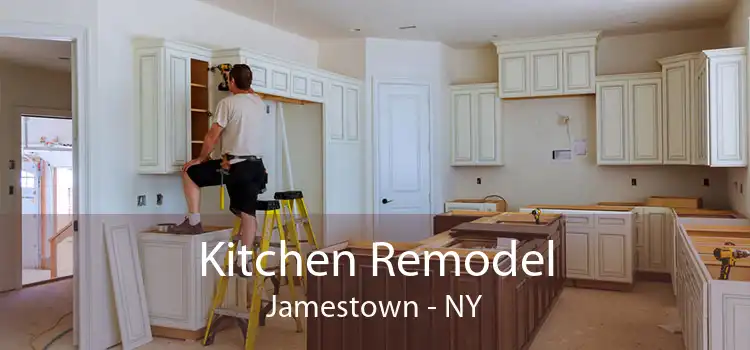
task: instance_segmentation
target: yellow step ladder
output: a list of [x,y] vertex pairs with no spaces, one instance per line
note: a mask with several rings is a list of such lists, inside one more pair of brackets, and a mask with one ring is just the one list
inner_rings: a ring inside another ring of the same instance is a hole
[[[255,257],[269,250],[271,246],[279,247],[281,243],[271,244],[274,229],[278,231],[280,242],[290,242],[286,245],[288,251],[296,251],[300,254],[303,274],[303,291],[306,285],[306,268],[304,264],[304,254],[301,248],[301,243],[310,241],[317,250],[318,244],[311,227],[307,211],[301,191],[275,192],[275,200],[258,200],[258,211],[265,212],[260,242],[254,245],[251,260],[253,273],[259,269],[268,272],[267,260],[265,256],[256,263]],[[240,219],[236,218],[228,250],[223,264],[224,274],[218,282],[207,321],[203,342],[204,347],[213,344],[219,324],[223,319],[234,319],[240,327],[245,338],[245,350],[253,350],[257,336],[258,327],[265,324],[265,316],[270,311],[272,300],[263,300],[265,280],[270,279],[274,285],[274,295],[278,294],[281,279],[279,267],[275,267],[276,273],[275,277],[267,277],[259,274],[252,276],[252,295],[248,312],[238,311],[234,309],[221,308],[224,302],[230,278],[235,276],[229,276],[230,266],[234,267],[238,249],[241,244],[239,239]],[[286,278],[292,303],[296,302],[297,298],[294,282],[291,278]],[[309,240],[299,241],[296,226],[303,223]],[[302,320],[295,318],[297,332],[304,332]],[[295,219],[293,210],[296,205],[301,213],[301,219]],[[234,275],[240,272],[239,278],[248,278],[242,276],[240,271],[232,271]],[[282,222],[282,210],[287,223]],[[287,261],[283,260],[279,263],[288,265]]]

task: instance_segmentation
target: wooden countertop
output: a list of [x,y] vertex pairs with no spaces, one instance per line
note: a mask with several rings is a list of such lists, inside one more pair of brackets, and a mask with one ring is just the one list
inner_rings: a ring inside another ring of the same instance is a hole
[[629,211],[633,210],[635,206],[621,206],[599,205],[565,205],[543,204],[532,204],[530,205],[522,206],[525,208],[531,208],[548,209],[555,210],[555,209],[562,210],[574,210],[597,211]]

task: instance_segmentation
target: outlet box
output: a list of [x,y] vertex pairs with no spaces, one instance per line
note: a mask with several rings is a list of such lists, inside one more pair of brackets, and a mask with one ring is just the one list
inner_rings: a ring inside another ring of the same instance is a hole
[[157,206],[161,206],[163,203],[163,196],[160,192],[156,197],[156,204]]
[[137,198],[137,206],[146,206],[146,195],[139,195]]
[[636,178],[632,178],[631,181],[631,186],[637,186],[637,180]]
[[710,186],[710,182],[708,178],[704,178],[703,183],[704,186],[708,187]]
[[476,184],[481,184],[481,180],[482,181],[480,177],[477,177],[476,180]]

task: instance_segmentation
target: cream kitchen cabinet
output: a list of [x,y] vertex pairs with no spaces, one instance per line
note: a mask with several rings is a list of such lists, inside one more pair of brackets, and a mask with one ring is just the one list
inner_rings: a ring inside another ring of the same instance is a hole
[[138,141],[138,169],[141,174],[166,174],[178,172],[184,163],[191,159],[191,124],[192,104],[191,95],[195,89],[207,89],[208,85],[197,86],[193,82],[197,74],[204,75],[197,80],[207,80],[208,71],[194,71],[195,61],[205,66],[210,60],[211,54],[209,50],[188,44],[154,39],[139,39],[134,41],[135,89],[134,96]]
[[197,331],[204,327],[219,275],[212,263],[202,264],[202,257],[209,255],[218,244],[224,244],[213,257],[221,267],[227,248],[227,244],[232,228],[221,228],[213,229],[206,226],[207,233],[196,235],[178,235],[153,232],[143,232],[138,235],[139,251],[151,325],[189,331]]
[[458,166],[503,165],[502,150],[502,131],[501,102],[497,95],[497,84],[477,84],[451,86],[451,122],[450,126],[451,138],[451,165]]
[[637,270],[642,271],[670,274],[673,261],[673,234],[672,209],[668,208],[652,207],[640,207],[635,209],[639,214],[639,218],[637,224],[636,244],[637,256]]
[[740,131],[745,129],[747,124],[746,68],[745,47],[704,51],[670,57],[659,60],[662,67],[664,90],[664,164],[681,164],[704,165],[715,167],[747,167],[747,133]]
[[[566,221],[566,278],[632,284],[635,266],[635,212],[614,212],[571,210],[563,210],[541,209],[545,213],[551,213],[562,214]],[[520,208],[520,212],[531,212],[532,208]]]
[[619,75],[601,76],[597,78],[597,95],[596,102],[597,124],[597,163],[601,165],[652,164],[662,164],[662,90],[661,73]]
[[497,48],[499,67],[499,86],[498,93],[501,98],[536,97],[543,96],[589,94],[595,93],[596,49],[600,33],[595,32],[573,34],[502,41],[493,42]]

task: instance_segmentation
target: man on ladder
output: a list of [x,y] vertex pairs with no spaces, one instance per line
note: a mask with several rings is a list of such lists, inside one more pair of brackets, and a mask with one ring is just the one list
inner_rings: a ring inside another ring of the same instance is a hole
[[[268,175],[262,160],[262,146],[263,138],[262,119],[266,114],[266,107],[260,96],[252,90],[252,72],[248,65],[236,63],[229,72],[229,89],[233,95],[221,100],[217,105],[215,121],[205,136],[201,152],[199,156],[185,164],[183,168],[183,187],[188,206],[188,214],[183,222],[175,227],[172,232],[178,234],[199,234],[203,232],[200,216],[200,187],[226,185],[232,213],[242,219],[239,232],[242,244],[248,251],[252,251],[257,229],[256,213],[258,195],[264,190],[268,180]],[[209,160],[209,156],[220,138],[222,159]],[[244,273],[241,262],[237,261],[235,271]]]

